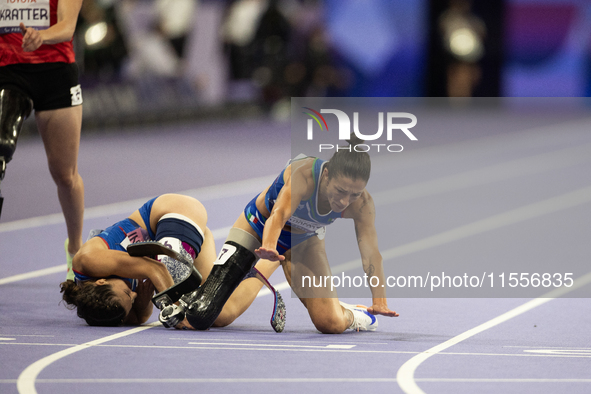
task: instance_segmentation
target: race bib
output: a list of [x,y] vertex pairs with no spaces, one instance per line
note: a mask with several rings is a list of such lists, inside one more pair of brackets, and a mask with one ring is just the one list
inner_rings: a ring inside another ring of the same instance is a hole
[[21,22],[27,27],[31,27],[38,30],[46,29],[50,27],[50,0],[0,0],[0,34],[15,33],[20,33],[21,31],[19,26]]
[[310,221],[293,216],[289,220],[287,224],[295,228],[308,232],[314,232],[321,228],[327,225],[325,223],[321,223]]
[[222,265],[226,263],[231,256],[235,253],[237,249],[234,245],[228,244],[224,244],[222,249],[219,254],[216,260],[213,264],[216,265]]
[[142,242],[150,240],[150,238],[148,232],[142,228],[137,228],[129,233],[128,232],[126,238],[119,244],[126,250],[127,250],[127,246],[134,243],[138,242]]

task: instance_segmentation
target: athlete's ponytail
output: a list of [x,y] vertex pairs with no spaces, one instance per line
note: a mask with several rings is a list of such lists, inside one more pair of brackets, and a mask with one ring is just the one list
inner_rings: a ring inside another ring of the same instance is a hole
[[355,146],[365,142],[353,133],[349,140],[349,146],[343,147],[337,147],[337,151],[333,155],[329,162],[325,165],[328,170],[328,175],[329,179],[339,176],[344,176],[353,179],[353,180],[360,179],[366,182],[369,180],[371,169],[371,162],[369,154],[364,151],[359,151],[355,150]]

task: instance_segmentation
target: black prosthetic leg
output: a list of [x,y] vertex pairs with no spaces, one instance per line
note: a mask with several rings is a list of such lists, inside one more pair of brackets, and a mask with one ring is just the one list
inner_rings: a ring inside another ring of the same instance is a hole
[[[8,89],[0,89],[0,184],[4,177],[7,163],[11,160],[15,150],[18,137],[24,121],[30,114],[33,108],[33,102],[25,95],[17,91]],[[0,217],[2,210],[3,198],[0,190]]]
[[257,259],[256,255],[248,249],[235,242],[227,240],[206,281],[200,288],[193,292],[182,297],[181,299],[186,305],[186,317],[191,326],[199,330],[205,330],[211,327],[214,322],[221,312],[224,305],[233,292],[240,283],[246,274],[253,266]]

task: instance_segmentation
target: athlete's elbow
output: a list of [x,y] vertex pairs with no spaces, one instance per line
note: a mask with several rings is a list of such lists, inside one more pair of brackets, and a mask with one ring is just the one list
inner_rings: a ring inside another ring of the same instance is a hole
[[81,271],[83,267],[88,265],[91,264],[93,256],[92,255],[88,250],[80,249],[75,255],[72,260],[72,266],[74,270]]

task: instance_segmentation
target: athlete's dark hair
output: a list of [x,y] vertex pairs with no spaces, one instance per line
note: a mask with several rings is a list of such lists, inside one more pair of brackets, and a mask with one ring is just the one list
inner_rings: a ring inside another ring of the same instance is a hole
[[68,280],[60,284],[62,296],[63,300],[67,303],[66,307],[69,309],[77,308],[77,315],[85,320],[90,326],[118,326],[122,324],[126,316],[125,310],[119,301],[110,284],[100,285],[96,285],[91,281],[83,282],[80,287],[73,280]]
[[328,168],[328,175],[329,179],[339,176],[345,176],[354,180],[360,179],[366,182],[369,180],[371,169],[371,162],[369,153],[355,150],[355,145],[361,144],[365,142],[353,134],[349,140],[349,147],[337,147],[337,151],[333,155],[329,161],[325,164],[325,168]]

